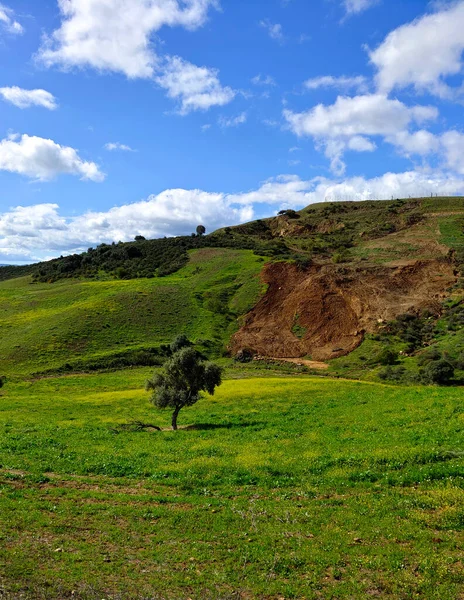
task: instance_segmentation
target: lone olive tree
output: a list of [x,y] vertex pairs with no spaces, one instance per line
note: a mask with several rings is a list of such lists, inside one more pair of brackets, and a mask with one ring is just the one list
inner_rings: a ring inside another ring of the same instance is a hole
[[185,346],[174,352],[172,356],[164,365],[162,372],[155,374],[146,384],[146,390],[152,392],[150,400],[157,408],[163,409],[168,408],[173,409],[172,420],[172,429],[177,431],[177,420],[179,412],[182,408],[194,405],[202,396],[202,392],[207,392],[213,396],[216,387],[222,383],[222,368],[215,364],[204,361],[200,353],[190,346]]
[[206,232],[206,228],[202,225],[198,225],[196,229],[196,232],[198,236],[201,236],[205,234]]

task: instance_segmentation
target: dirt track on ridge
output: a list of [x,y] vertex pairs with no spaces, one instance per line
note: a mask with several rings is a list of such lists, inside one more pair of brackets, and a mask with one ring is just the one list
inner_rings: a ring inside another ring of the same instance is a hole
[[231,349],[234,353],[243,348],[251,348],[260,355],[278,358],[299,358],[309,355],[315,361],[323,361],[348,354],[362,342],[365,333],[374,331],[379,320],[389,321],[403,313],[427,308],[438,313],[442,301],[447,295],[446,291],[457,281],[452,264],[444,260],[418,261],[399,266],[363,266],[353,267],[329,264],[321,266],[313,265],[308,271],[302,272],[294,265],[282,262],[266,265],[263,274],[263,281],[270,287],[252,311],[246,315],[243,326],[231,340]]

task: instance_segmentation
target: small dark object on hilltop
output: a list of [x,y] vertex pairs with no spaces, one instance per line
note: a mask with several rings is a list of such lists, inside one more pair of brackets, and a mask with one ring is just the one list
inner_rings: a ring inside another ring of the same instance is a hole
[[287,210],[282,210],[278,212],[278,215],[281,216],[286,216],[291,219],[297,219],[301,218],[300,214],[298,214],[295,210],[289,209],[285,209]]

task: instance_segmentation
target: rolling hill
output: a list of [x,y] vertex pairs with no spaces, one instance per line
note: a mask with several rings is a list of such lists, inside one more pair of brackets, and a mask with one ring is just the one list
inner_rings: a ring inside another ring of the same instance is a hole
[[[464,319],[462,271],[464,267],[464,198],[427,198],[403,200],[327,203],[310,206],[300,212],[284,211],[279,216],[217,231],[209,235],[102,245],[85,253],[29,266],[0,268],[0,354],[3,374],[12,375],[160,364],[164,346],[178,333],[186,333],[212,356],[233,355],[243,350],[272,359],[297,359],[329,362],[328,374],[376,378],[387,370],[387,380],[417,380],[424,354],[434,349],[435,355],[454,362],[459,371],[464,365]],[[380,356],[387,346],[391,351],[390,359]]]

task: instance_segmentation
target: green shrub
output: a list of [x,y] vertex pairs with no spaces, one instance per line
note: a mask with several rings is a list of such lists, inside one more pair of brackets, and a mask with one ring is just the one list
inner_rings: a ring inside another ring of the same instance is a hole
[[420,367],[425,366],[432,362],[437,361],[442,359],[442,354],[437,348],[433,348],[421,354],[418,358],[417,362]]
[[381,380],[385,380],[399,382],[403,381],[406,370],[403,366],[394,367],[390,365],[380,371],[378,375]]
[[380,351],[380,353],[375,357],[374,362],[377,364],[388,366],[395,365],[398,360],[398,352],[390,348],[385,348]]
[[448,360],[440,359],[442,360],[430,362],[423,370],[421,374],[424,382],[428,383],[432,383],[440,385],[446,385],[450,383],[454,376],[454,366]]

